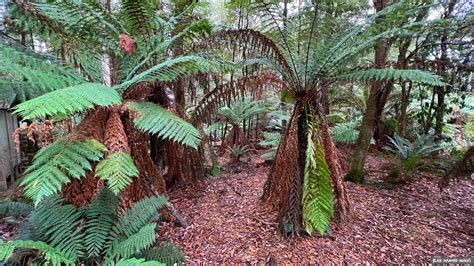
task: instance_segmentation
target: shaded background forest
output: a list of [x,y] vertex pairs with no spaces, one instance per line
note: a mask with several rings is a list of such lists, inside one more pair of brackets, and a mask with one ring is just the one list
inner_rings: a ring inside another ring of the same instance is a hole
[[[417,221],[417,233],[432,231],[463,235],[459,243],[450,240],[422,239],[431,250],[419,250],[414,239],[406,240],[418,252],[410,255],[407,262],[422,262],[432,256],[468,255],[471,249],[464,239],[472,236],[472,200],[468,199],[472,189],[474,121],[474,95],[472,91],[473,5],[468,1],[262,1],[211,1],[207,2],[181,1],[17,1],[5,1],[0,34],[0,96],[5,102],[5,113],[20,121],[16,130],[4,133],[14,140],[21,159],[12,174],[5,177],[10,187],[0,205],[6,237],[0,243],[0,259],[18,263],[142,265],[147,263],[204,262],[279,262],[342,261],[399,262],[409,250],[402,249],[390,258],[385,250],[373,260],[366,252],[373,246],[401,247],[397,241],[410,235],[395,233],[392,240],[384,240],[380,233],[395,221],[383,218],[394,214],[398,221]],[[205,246],[195,252],[193,245],[219,224],[226,230],[241,230],[238,223],[247,224],[252,237],[240,238],[239,243],[251,242],[258,235],[268,250],[240,255],[234,243],[223,245],[221,239],[216,250]],[[325,247],[321,256],[304,256],[287,238],[296,238],[303,251],[313,254],[315,242]],[[222,214],[235,205],[243,208],[235,219]],[[448,222],[441,217],[450,207],[459,218]],[[279,258],[278,242],[293,255]],[[386,222],[372,227],[371,215]],[[206,261],[206,252],[218,253],[220,257]],[[368,233],[361,241],[352,239],[365,229]],[[433,223],[423,215],[427,213],[438,213]],[[416,197],[416,193],[431,193],[433,199]],[[351,254],[345,257],[337,256],[338,248]],[[199,208],[201,214],[192,219],[193,208]],[[329,243],[327,239],[340,240],[341,246]],[[202,191],[211,191],[208,197],[199,196]],[[220,205],[211,200],[218,194]],[[354,243],[368,248],[353,249]],[[405,197],[414,201],[398,202]],[[230,222],[222,223],[221,214]],[[400,207],[393,207],[392,197]],[[432,211],[430,204],[440,206]]]

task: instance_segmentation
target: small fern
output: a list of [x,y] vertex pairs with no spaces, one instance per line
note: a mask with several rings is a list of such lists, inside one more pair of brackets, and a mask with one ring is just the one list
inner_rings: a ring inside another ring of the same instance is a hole
[[44,118],[47,116],[68,116],[74,113],[86,110],[94,107],[95,106],[107,106],[121,103],[121,96],[114,90],[101,84],[89,83],[78,85],[54,91],[43,95],[22,103],[16,106],[15,113],[21,115],[23,119]]
[[102,179],[106,181],[108,186],[114,194],[118,194],[127,186],[132,183],[132,177],[135,177],[139,175],[139,171],[135,165],[131,156],[124,152],[118,152],[108,155],[107,159],[106,159],[98,163],[95,170],[95,174]]
[[323,148],[318,139],[318,132],[315,123],[308,123],[306,158],[304,172],[303,195],[302,199],[303,211],[303,224],[309,235],[316,229],[322,236],[328,227],[331,218],[333,214],[333,199],[332,190],[329,178],[330,174],[328,166],[325,160],[325,156]]
[[142,130],[159,136],[164,139],[169,139],[189,146],[195,148],[199,146],[201,136],[198,130],[189,123],[181,118],[173,114],[156,104],[150,103],[146,103],[130,102],[127,107],[138,112],[139,114],[138,118],[134,119],[134,123],[136,127]]
[[25,176],[21,183],[24,187],[24,192],[27,197],[33,199],[35,206],[45,197],[50,196],[58,192],[64,184],[69,183],[71,178],[80,178],[84,176],[86,171],[92,169],[91,161],[97,161],[102,157],[102,153],[106,147],[94,140],[88,140],[84,142],[75,141],[71,143],[61,140],[42,148],[35,156],[32,165],[27,168]]

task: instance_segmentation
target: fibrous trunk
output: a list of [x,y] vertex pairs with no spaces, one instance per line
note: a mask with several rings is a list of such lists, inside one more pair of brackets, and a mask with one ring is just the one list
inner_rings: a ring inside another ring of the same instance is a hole
[[[306,116],[305,105],[302,103],[297,103],[293,112],[288,129],[285,131],[276,155],[273,167],[265,184],[262,199],[268,203],[271,207],[278,211],[278,216],[280,227],[285,234],[297,235],[303,230],[302,219],[302,201],[304,172],[306,156],[305,152],[307,144],[306,133]],[[340,221],[344,221],[348,219],[351,213],[351,208],[346,193],[336,148],[330,136],[327,122],[323,116],[317,115],[320,122],[320,129],[323,148],[325,153],[325,157],[330,171],[334,197],[336,218]]]

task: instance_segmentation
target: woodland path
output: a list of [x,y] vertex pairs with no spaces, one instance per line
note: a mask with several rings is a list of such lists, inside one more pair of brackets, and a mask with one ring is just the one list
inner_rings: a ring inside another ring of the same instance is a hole
[[[465,180],[451,185],[442,192],[440,192],[433,177],[423,175],[416,181],[410,184],[389,189],[374,186],[347,184],[348,192],[356,213],[353,221],[340,228],[332,224],[333,237],[310,237],[306,236],[294,241],[283,239],[278,233],[274,217],[259,200],[266,177],[270,167],[262,165],[260,159],[253,159],[249,166],[240,173],[228,173],[224,165],[223,176],[217,180],[205,180],[197,184],[182,187],[170,192],[172,203],[180,210],[191,226],[185,229],[171,223],[162,225],[159,231],[159,237],[170,241],[181,247],[186,252],[187,263],[288,263],[331,262],[339,264],[343,262],[354,263],[359,262],[380,263],[429,263],[430,258],[436,256],[473,256],[474,238],[474,200],[473,196],[474,188],[472,181]],[[387,160],[373,154],[369,157],[368,166],[373,181],[385,175],[384,170],[387,166]]]

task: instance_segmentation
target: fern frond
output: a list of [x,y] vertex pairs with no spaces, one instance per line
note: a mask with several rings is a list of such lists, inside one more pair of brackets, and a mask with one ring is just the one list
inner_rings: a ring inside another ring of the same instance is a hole
[[349,122],[347,123],[340,123],[330,129],[330,134],[334,141],[338,143],[353,144],[357,141],[358,135],[359,134],[358,127],[360,123],[358,122]]
[[75,257],[70,257],[65,254],[52,246],[40,241],[20,240],[13,240],[5,243],[0,240],[0,261],[4,261],[8,259],[13,255],[13,251],[18,248],[22,248],[38,250],[44,259],[47,264],[58,265],[58,266],[65,265],[75,265]]
[[228,72],[236,67],[232,63],[220,60],[211,60],[198,56],[184,56],[170,59],[149,68],[134,76],[130,79],[114,87],[119,91],[124,90],[133,85],[142,82],[160,81],[162,82],[173,81],[183,77],[196,74],[200,72]]
[[155,261],[145,261],[145,259],[134,258],[131,258],[127,259],[123,259],[118,261],[115,265],[118,266],[161,266],[165,265],[165,264]]
[[310,122],[308,125],[307,138],[308,143],[307,145],[305,167],[304,172],[303,195],[302,199],[303,211],[303,224],[309,235],[316,229],[322,236],[328,227],[331,218],[333,214],[333,199],[332,190],[329,178],[330,174],[328,166],[325,160],[325,154],[318,135],[317,136],[318,131],[314,122]]
[[102,251],[106,249],[106,245],[109,240],[110,233],[117,217],[116,210],[119,204],[117,196],[113,194],[111,190],[103,188],[87,206],[84,211],[84,214],[86,218],[84,242],[88,257],[99,257]]
[[39,151],[35,156],[32,164],[27,168],[25,176],[21,183],[24,187],[24,192],[27,197],[33,199],[35,206],[45,197],[50,196],[58,192],[64,184],[69,183],[71,178],[80,178],[85,175],[86,170],[91,170],[92,168],[90,161],[98,161],[102,156],[102,152],[107,148],[96,140],[88,140],[84,142],[74,142],[70,143],[61,140],[47,146]]
[[113,193],[117,195],[127,186],[132,183],[132,178],[139,175],[139,171],[135,165],[131,156],[124,152],[117,152],[107,156],[105,160],[99,162],[95,170],[95,174],[103,180],[107,181],[107,185]]
[[44,56],[33,52],[22,47],[18,47],[12,48],[7,46],[0,42],[0,58],[2,58],[2,63],[0,66],[0,71],[3,74],[0,81],[2,85],[0,90],[3,90],[5,85],[10,85],[10,89],[16,92],[19,96],[21,101],[32,98],[54,90],[76,85],[85,82],[83,77],[78,73],[72,69],[62,66],[58,63],[56,58]]
[[154,261],[158,261],[167,265],[172,265],[179,264],[184,262],[184,254],[179,248],[172,244],[168,242],[164,242],[157,247],[147,250],[143,252],[144,258],[148,261],[152,260]]
[[156,234],[155,230],[156,224],[152,223],[144,226],[136,233],[128,236],[126,239],[119,242],[117,240],[112,244],[108,253],[108,260],[112,259],[125,258],[129,258],[132,254],[138,253],[151,246],[156,240]]
[[107,106],[121,103],[121,96],[114,90],[101,84],[91,83],[86,83],[79,85],[70,87],[54,91],[43,95],[20,104],[16,106],[15,113],[21,115],[23,119],[44,118],[47,116],[68,116],[75,112],[83,111],[94,107],[95,106]]
[[82,211],[72,204],[68,204],[62,205],[62,201],[58,196],[53,196],[44,201],[37,209],[35,220],[36,224],[34,226],[37,228],[45,242],[64,253],[69,257],[73,257],[78,258],[84,255],[84,247],[83,243],[84,239],[84,234],[80,227],[82,219]]
[[23,202],[4,200],[5,201],[0,201],[0,216],[26,216],[30,214],[32,212],[34,208],[31,204],[24,202]]
[[366,80],[376,79],[377,80],[396,80],[400,79],[419,83],[434,86],[447,86],[448,84],[443,82],[441,77],[432,73],[426,71],[418,70],[391,69],[369,69],[367,70],[355,71],[355,72],[338,75],[332,78],[337,79]]
[[130,236],[136,233],[141,228],[152,221],[158,214],[158,209],[162,208],[167,202],[166,198],[162,196],[157,196],[155,197],[148,197],[141,200],[136,203],[122,215],[119,217],[119,221],[115,225],[112,230],[114,235],[119,235]]
[[128,108],[139,112],[138,118],[134,119],[134,125],[141,130],[157,135],[164,139],[169,139],[176,142],[187,145],[196,149],[199,145],[201,137],[199,131],[186,121],[156,104],[150,103],[144,103],[132,102],[128,104]]
[[131,33],[135,35],[146,34],[151,34],[153,29],[151,22],[152,22],[153,13],[156,7],[153,1],[135,0],[125,0],[121,2],[121,16],[127,28]]

